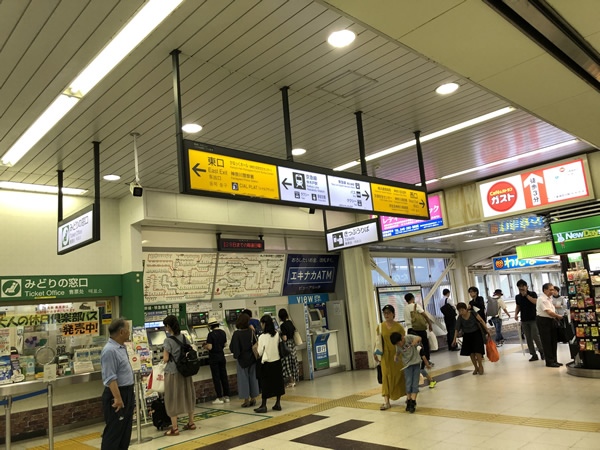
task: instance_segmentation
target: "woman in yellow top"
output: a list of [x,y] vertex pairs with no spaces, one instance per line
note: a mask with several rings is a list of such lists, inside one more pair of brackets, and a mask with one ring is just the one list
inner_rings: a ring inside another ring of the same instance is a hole
[[[399,333],[403,336],[406,334],[403,326],[393,320],[396,316],[396,311],[392,305],[385,305],[382,310],[384,320],[377,328],[377,339],[381,339],[383,346],[383,354],[381,357],[381,373],[382,377],[381,392],[384,402],[379,409],[383,410],[391,408],[390,399],[396,400],[406,395],[406,384],[404,380],[404,373],[402,363],[394,363],[394,357],[396,354],[396,349],[390,340],[391,333]],[[379,362],[379,357],[375,354],[375,361]]]
[[[379,409],[384,410],[391,408],[390,400],[396,400],[406,395],[405,379],[402,362],[395,363],[394,359],[396,351],[394,346],[389,339],[392,333],[397,332],[404,336],[406,332],[400,323],[394,321],[395,315],[395,311],[394,307],[390,305],[386,305],[382,310],[383,314],[385,320],[377,327],[377,339],[382,339],[383,349],[383,353],[381,357],[382,381],[382,394],[384,402]],[[379,362],[378,356],[374,354],[375,361]]]

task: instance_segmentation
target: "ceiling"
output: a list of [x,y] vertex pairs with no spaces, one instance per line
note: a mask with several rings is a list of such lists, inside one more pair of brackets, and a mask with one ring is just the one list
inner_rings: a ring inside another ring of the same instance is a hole
[[[140,133],[138,144],[141,184],[146,188],[178,191],[178,182],[170,51],[180,49],[183,121],[200,123],[205,129],[186,138],[278,158],[286,159],[280,87],[289,86],[293,145],[309,150],[296,161],[331,169],[359,158],[354,111],[362,110],[367,155],[411,140],[416,129],[425,135],[510,105],[518,109],[504,116],[422,144],[427,180],[433,179],[579,137],[582,141],[561,149],[432,183],[429,189],[436,190],[587,151],[600,144],[599,107],[594,107],[599,94],[580,85],[580,80],[545,58],[544,52],[481,2],[419,0],[406,2],[377,0],[375,8],[361,1],[256,0],[186,0],[93,89],[14,167],[0,167],[0,181],[56,185],[56,169],[64,169],[65,186],[93,190],[92,141],[101,141],[101,174],[119,174],[120,182],[101,182],[101,197],[118,198],[129,195],[128,183],[134,179],[132,132]],[[0,156],[5,152],[121,28],[142,4],[143,0],[47,0],[43,1],[5,0],[0,2]],[[411,148],[368,163],[370,175],[413,184],[419,181],[415,149]],[[557,1],[567,19],[593,38],[600,26],[581,10],[598,12],[599,4],[590,0],[574,8]],[[529,67],[539,80],[539,69],[529,63],[536,60],[546,68],[566,87],[555,92],[546,78],[525,87],[519,80],[519,65]],[[353,30],[358,38],[346,49],[333,49],[326,41],[330,32],[345,28]],[[462,87],[449,96],[438,96],[435,87],[453,80]],[[505,35],[513,51],[498,49]],[[574,108],[569,101],[584,98],[580,108]],[[537,89],[545,89],[546,100],[540,101]],[[464,24],[477,16],[476,26]],[[530,59],[516,58],[524,51]],[[482,37],[473,41],[473,33],[481,33]]]

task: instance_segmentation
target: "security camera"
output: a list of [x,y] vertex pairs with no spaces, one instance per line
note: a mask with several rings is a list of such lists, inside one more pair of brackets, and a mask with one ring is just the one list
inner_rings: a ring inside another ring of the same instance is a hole
[[139,183],[134,181],[130,183],[130,190],[133,196],[136,197],[142,197],[143,192],[143,188],[142,187]]

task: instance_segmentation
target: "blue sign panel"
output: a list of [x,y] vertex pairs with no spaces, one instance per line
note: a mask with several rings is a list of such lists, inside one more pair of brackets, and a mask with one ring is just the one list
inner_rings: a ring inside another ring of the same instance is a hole
[[523,231],[544,228],[544,222],[543,217],[524,217],[504,220],[499,222],[495,222],[489,223],[489,234],[498,234],[516,231]]
[[327,342],[330,335],[328,332],[323,334],[317,334],[315,341],[315,369],[318,370],[325,369],[329,367],[329,363],[328,348]]
[[305,295],[298,295],[288,296],[288,304],[310,304],[321,303],[328,302],[329,298],[328,294],[307,294]]
[[555,259],[518,259],[517,255],[508,256],[493,258],[493,265],[495,270],[499,270],[518,269],[538,266],[552,264],[556,264],[561,262]]
[[335,283],[339,259],[339,255],[321,255],[299,254],[289,254],[287,258],[286,275],[283,290],[283,295],[300,295],[316,293],[327,293],[335,291]]

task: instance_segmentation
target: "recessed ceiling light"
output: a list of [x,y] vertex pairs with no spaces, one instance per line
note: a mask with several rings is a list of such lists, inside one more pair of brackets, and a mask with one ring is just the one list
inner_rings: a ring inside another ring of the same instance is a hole
[[107,175],[103,176],[103,179],[109,181],[115,181],[120,180],[121,177],[118,175],[112,174]]
[[[35,192],[57,194],[58,192],[58,187],[54,186],[40,185],[23,183],[4,181],[0,181],[0,189],[6,189],[22,191]],[[88,191],[87,190],[74,188],[69,188],[63,187],[62,190],[63,194],[70,195],[81,195]]]
[[435,237],[425,238],[425,240],[434,240],[447,238],[465,234],[468,234],[477,232],[477,230],[466,230],[468,231],[457,232],[455,233],[438,236]]
[[335,47],[344,47],[348,45],[354,41],[356,36],[352,31],[348,30],[340,30],[342,31],[332,32],[328,38],[328,43]]
[[437,88],[435,92],[441,95],[446,95],[455,92],[459,87],[460,86],[456,83],[450,82],[452,83],[447,83],[442,85]]
[[306,150],[301,148],[296,148],[292,150],[292,155],[297,156],[298,156],[302,155],[306,153]]
[[201,131],[202,130],[202,126],[201,125],[190,123],[192,124],[186,124],[182,126],[182,130],[187,133],[197,133]]

